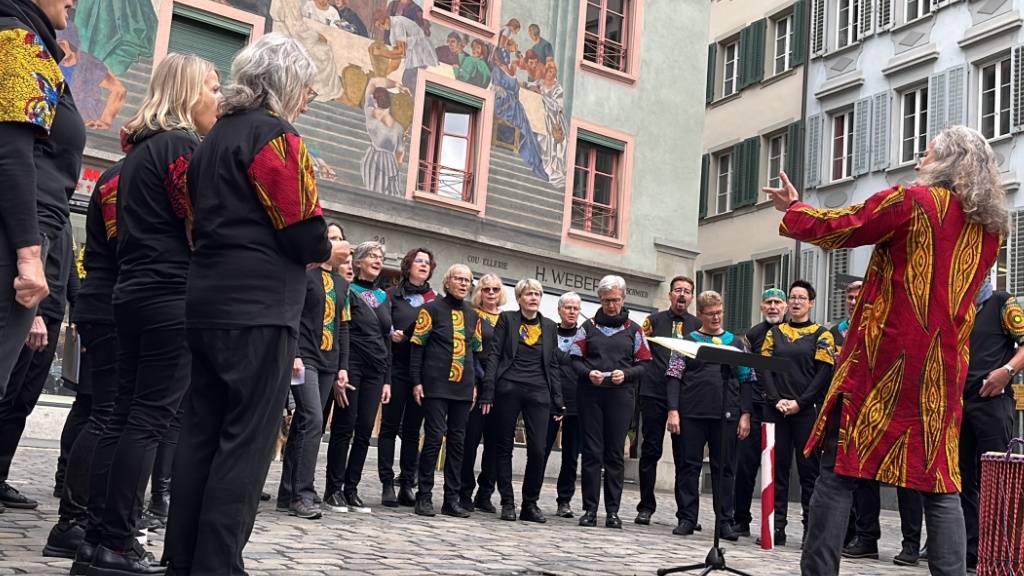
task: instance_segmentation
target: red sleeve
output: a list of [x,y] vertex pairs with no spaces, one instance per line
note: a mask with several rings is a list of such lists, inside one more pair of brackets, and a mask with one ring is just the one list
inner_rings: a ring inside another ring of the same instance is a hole
[[116,213],[117,193],[119,182],[119,175],[116,175],[105,182],[101,184],[95,193],[100,195],[98,196],[107,239],[111,240],[117,236],[117,226]]
[[315,178],[312,159],[304,142],[298,134],[284,133],[267,143],[255,156],[248,172],[251,181],[275,229],[280,230],[302,221],[322,215]]
[[187,187],[187,171],[191,156],[191,151],[177,157],[168,167],[167,175],[165,179],[165,187],[175,216],[190,223],[192,219],[192,206]]
[[818,209],[801,202],[794,203],[786,212],[780,227],[780,234],[813,244],[826,250],[875,244],[884,240],[910,218],[910,193],[900,185],[874,194],[863,203],[839,209]]

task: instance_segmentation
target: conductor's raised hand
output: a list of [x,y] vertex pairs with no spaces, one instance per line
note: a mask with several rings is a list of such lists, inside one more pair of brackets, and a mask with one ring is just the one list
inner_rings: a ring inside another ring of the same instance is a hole
[[785,171],[780,171],[779,175],[781,183],[781,187],[777,188],[765,187],[761,190],[773,201],[774,206],[777,210],[785,212],[793,202],[799,201],[799,193],[790,181]]

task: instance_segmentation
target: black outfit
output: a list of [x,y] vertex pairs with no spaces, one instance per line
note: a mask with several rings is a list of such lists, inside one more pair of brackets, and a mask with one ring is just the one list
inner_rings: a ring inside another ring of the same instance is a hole
[[189,193],[195,206],[193,234],[195,249],[191,260],[185,310],[189,342],[193,355],[192,387],[186,404],[179,449],[189,457],[175,460],[164,555],[171,571],[193,575],[244,575],[242,550],[251,532],[270,461],[297,347],[300,318],[305,299],[306,264],[327,261],[332,253],[315,186],[309,152],[291,124],[261,108],[222,116],[193,157],[188,174]]
[[390,333],[392,329],[391,307],[386,293],[372,283],[356,278],[349,290],[349,305],[351,312],[349,328],[350,353],[348,367],[349,382],[355,389],[347,392],[349,403],[345,408],[335,403],[328,452],[325,495],[341,490],[345,495],[357,493],[380,401],[383,385],[391,381],[391,346]]
[[[644,363],[652,358],[640,326],[628,319],[628,312],[624,310],[617,316],[612,317],[599,310],[593,319],[586,321],[579,330],[570,351],[577,374],[586,381],[578,387],[579,410],[583,437],[582,478],[583,507],[586,512],[596,512],[599,504],[603,467],[605,505],[606,513],[618,514],[624,476],[624,443],[633,414],[636,385],[645,372]],[[597,386],[588,379],[591,370],[606,372],[622,370],[625,376],[623,383],[618,385],[612,384],[610,374]]]
[[422,407],[413,400],[409,368],[411,345],[410,341],[420,307],[436,298],[436,294],[426,281],[418,287],[406,281],[388,291],[392,318],[395,330],[402,330],[406,338],[400,343],[392,343],[391,402],[382,406],[381,423],[377,441],[378,449],[378,474],[382,484],[393,483],[395,479],[393,467],[395,455],[395,438],[401,436],[401,448],[398,482],[402,487],[411,488],[415,481],[420,435],[423,419]]
[[[489,502],[496,487],[497,479],[497,427],[494,413],[483,414],[479,401],[471,410],[466,428],[463,460],[461,474],[462,479],[460,499],[463,503],[476,502]],[[483,341],[483,352],[475,357],[476,377],[482,381],[486,370],[486,364],[493,347],[494,329],[500,314],[493,314],[476,309],[481,319],[481,330]],[[480,475],[475,475],[476,456],[482,442],[483,448],[480,458]],[[476,487],[476,499],[472,498]]]
[[[734,502],[734,523],[741,529],[749,527],[753,520],[750,512],[753,493],[758,481],[761,452],[761,428],[765,406],[765,397],[759,371],[752,385],[752,398],[750,432],[747,438],[738,441],[736,449],[736,468]],[[745,336],[749,350],[759,352],[766,333],[773,325],[765,320],[749,329]]]
[[[657,346],[651,350],[652,358],[640,383],[639,396],[642,441],[640,446],[639,479],[641,497],[637,507],[638,512],[645,510],[652,513],[656,510],[655,489],[658,463],[662,457],[668,410],[666,399],[666,370],[670,352],[667,348]],[[645,336],[681,338],[702,326],[700,320],[685,311],[681,315],[677,315],[669,309],[649,315],[643,324]],[[682,460],[681,446],[677,435],[672,440],[673,459],[677,470],[676,492],[677,510],[680,500],[678,473]]]
[[523,506],[536,505],[544,477],[547,423],[553,411],[560,416],[564,412],[559,357],[563,354],[558,346],[556,325],[538,313],[533,319],[527,319],[518,311],[508,311],[501,314],[494,330],[493,348],[488,358],[486,373],[481,388],[480,405],[493,404],[498,432],[497,453],[498,462],[497,480],[503,506],[515,504],[512,483],[512,461],[516,421],[522,413],[526,432],[527,461],[522,488]]
[[545,448],[545,468],[559,431],[561,431],[561,462],[556,483],[557,493],[556,504],[569,504],[575,493],[575,487],[581,447],[581,436],[577,394],[581,378],[573,367],[569,352],[573,339],[578,331],[577,327],[565,328],[558,324],[557,331],[558,345],[561,352],[559,366],[563,400],[565,407],[564,416],[560,422],[552,418],[548,423],[548,430]]
[[[476,380],[473,365],[475,355],[482,351],[481,321],[476,311],[463,301],[447,295],[421,307],[411,342],[410,375],[414,385],[423,385],[423,406],[425,418],[425,435],[418,465],[418,500],[430,500],[434,481],[434,473],[443,436],[447,435],[444,475],[444,498],[446,503],[457,504],[460,488],[465,429],[476,386]],[[455,339],[463,341],[459,347],[454,346]]]

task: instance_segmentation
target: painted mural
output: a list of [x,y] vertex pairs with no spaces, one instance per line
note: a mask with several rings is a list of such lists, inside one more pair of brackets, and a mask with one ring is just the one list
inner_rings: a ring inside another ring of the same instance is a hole
[[[304,45],[319,66],[316,83],[317,100],[341,119],[359,118],[367,135],[357,135],[363,146],[357,172],[363,188],[385,195],[403,196],[414,105],[413,96],[417,75],[424,70],[495,91],[494,144],[513,150],[535,178],[560,188],[565,180],[568,124],[564,109],[564,95],[552,46],[537,23],[524,26],[516,17],[507,20],[493,43],[445,27],[426,18],[419,0],[212,0],[267,17],[267,29],[293,37]],[[133,73],[148,72],[156,35],[158,11],[163,0],[77,0],[72,26],[58,35],[68,55],[62,65],[87,125],[93,130],[116,131],[132,111],[125,110],[128,91],[141,92],[145,77],[128,78]],[[345,162],[340,153],[327,151],[331,143],[310,138],[319,177],[330,180],[340,177],[331,164]]]

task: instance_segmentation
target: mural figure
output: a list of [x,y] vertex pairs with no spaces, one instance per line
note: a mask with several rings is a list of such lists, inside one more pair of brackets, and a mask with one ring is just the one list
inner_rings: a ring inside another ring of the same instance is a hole
[[542,80],[545,74],[545,64],[539,60],[537,55],[533,49],[528,49],[521,60],[519,60],[517,68],[525,72],[527,80],[527,82],[536,82]]
[[79,51],[90,54],[103,63],[114,76],[123,76],[132,64],[142,58],[150,58],[153,53],[157,23],[156,13],[152,2],[136,0],[78,0],[74,18],[80,37]]
[[488,45],[479,39],[473,39],[471,46],[471,54],[460,53],[458,65],[454,69],[455,78],[482,88],[487,88],[491,80],[490,68],[487,63],[488,57]]
[[308,18],[326,25],[341,28],[342,24],[339,12],[328,0],[307,0],[301,9],[301,14],[304,18]]
[[351,0],[333,0],[334,6],[338,12],[342,23],[342,29],[365,38],[369,37],[368,29],[360,16],[349,6]]
[[424,31],[415,21],[400,15],[393,15],[389,16],[387,12],[379,11],[374,15],[374,24],[379,30],[389,33],[391,49],[387,50],[378,50],[378,55],[383,55],[395,60],[404,58],[404,70],[402,78],[402,85],[411,88],[415,87],[416,75],[419,69],[437,65],[438,61],[435,51]]
[[318,93],[317,100],[322,101],[333,100],[342,95],[342,84],[340,75],[334,59],[334,54],[325,37],[305,22],[298,0],[286,1],[276,0],[271,7],[271,13],[274,23],[274,31],[287,35],[298,41],[307,49],[317,66],[317,78],[313,88]]
[[[520,85],[510,67],[510,54],[506,49],[498,47],[495,52],[494,63],[491,70],[491,84],[496,89],[495,106],[495,115],[516,133],[515,141],[518,145],[518,152],[521,158],[537,177],[545,181],[549,180],[543,161],[539,144],[519,97]],[[496,126],[496,130],[500,130],[502,126]]]
[[65,56],[60,66],[75,98],[76,104],[87,128],[105,130],[111,128],[125,101],[127,90],[122,82],[110,72],[107,66],[90,54],[80,50],[81,42],[77,28],[71,20],[67,28],[57,33],[58,43],[65,52]]
[[390,89],[397,88],[397,84],[392,80],[382,77],[370,78],[365,88],[363,107],[366,120],[366,127],[371,144],[364,155],[361,165],[361,172],[365,189],[391,196],[402,196],[404,187],[400,181],[399,163],[404,160],[404,136],[405,128],[392,115],[392,93]]
[[448,34],[446,45],[438,46],[435,51],[438,62],[444,64],[458,66],[460,62],[460,56],[464,54],[465,48],[468,42],[468,38],[457,32],[452,32]]
[[534,43],[531,49],[536,55],[540,63],[545,65],[550,61],[554,61],[554,51],[551,43],[547,40],[541,37],[540,27],[536,24],[530,24],[528,27],[528,34],[530,38]]
[[565,181],[568,124],[564,109],[564,91],[557,77],[557,66],[552,59],[544,66],[545,74],[542,80],[529,84],[528,88],[539,92],[543,98],[545,113],[545,122],[546,134],[542,137],[540,144],[544,154],[544,166],[549,178],[549,182],[555,186],[562,186]]
[[[424,19],[422,9],[414,0],[391,0],[387,6],[386,12],[388,16],[402,16],[411,20],[417,24],[422,30],[425,36],[430,36],[430,22]],[[387,44],[394,44],[391,40],[389,31],[384,31],[384,39]]]

